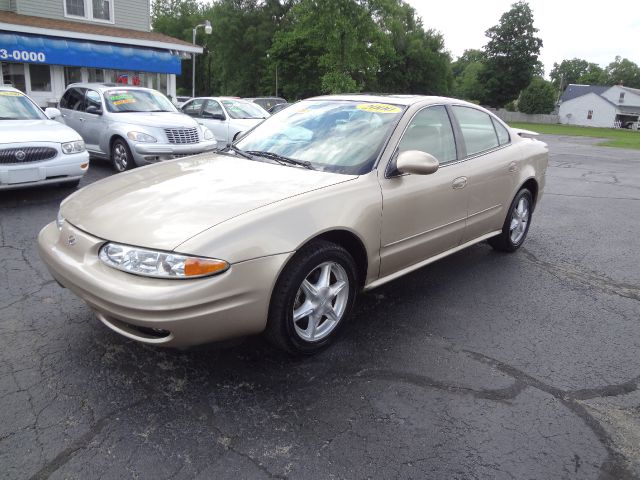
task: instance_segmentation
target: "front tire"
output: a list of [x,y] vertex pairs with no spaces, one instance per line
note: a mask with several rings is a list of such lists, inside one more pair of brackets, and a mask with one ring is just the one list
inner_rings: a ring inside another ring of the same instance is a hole
[[114,170],[119,173],[123,172],[132,168],[135,166],[135,161],[128,145],[123,139],[119,138],[113,141],[111,149],[111,159]]
[[326,241],[317,241],[300,250],[290,261],[281,274],[273,291],[267,325],[265,332],[267,339],[276,346],[292,354],[311,355],[323,349],[335,339],[350,314],[356,295],[358,280],[356,265],[352,257],[342,246]]
[[488,240],[488,243],[496,250],[507,252],[515,252],[525,241],[530,225],[533,207],[533,198],[531,192],[527,189],[523,187],[515,196],[511,204],[503,226],[501,234]]

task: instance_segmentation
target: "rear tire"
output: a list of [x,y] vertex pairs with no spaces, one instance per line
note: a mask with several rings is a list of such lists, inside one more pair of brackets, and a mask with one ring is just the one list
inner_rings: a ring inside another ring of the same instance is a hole
[[119,173],[126,171],[135,167],[135,161],[128,145],[123,139],[118,138],[113,141],[111,149],[111,159],[114,170]]
[[496,250],[507,252],[515,252],[525,241],[530,225],[533,207],[533,198],[531,192],[527,189],[523,187],[515,196],[511,204],[503,226],[501,234],[488,240],[488,243]]
[[356,295],[358,280],[356,265],[352,257],[342,246],[326,241],[317,241],[300,250],[289,262],[277,280],[272,296],[265,336],[274,345],[290,353],[300,355],[311,355],[325,348],[334,340],[347,320],[352,308]]

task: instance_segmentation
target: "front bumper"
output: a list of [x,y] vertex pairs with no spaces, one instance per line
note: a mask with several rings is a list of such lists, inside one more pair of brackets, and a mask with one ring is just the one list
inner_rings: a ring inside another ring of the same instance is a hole
[[12,189],[64,182],[68,182],[81,179],[88,169],[89,159],[89,153],[85,151],[80,153],[70,154],[61,154],[49,160],[19,164],[0,164],[0,190]]
[[182,347],[261,332],[265,328],[272,289],[280,270],[291,254],[276,255],[233,264],[228,271],[217,276],[185,280],[164,280],[133,275],[109,267],[99,260],[98,251],[105,241],[88,234],[65,222],[61,232],[53,222],[43,228],[38,237],[39,253],[53,277],[80,297],[94,310],[98,318],[111,329],[129,338],[145,343],[173,347]]
[[132,152],[135,160],[138,165],[142,165],[184,156],[194,155],[215,150],[218,144],[214,139],[191,144],[134,143],[132,146]]

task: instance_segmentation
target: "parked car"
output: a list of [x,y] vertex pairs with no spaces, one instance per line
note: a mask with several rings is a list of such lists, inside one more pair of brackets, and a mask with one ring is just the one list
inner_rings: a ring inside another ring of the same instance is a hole
[[292,104],[286,103],[280,103],[271,107],[268,111],[271,115],[272,115],[290,106]]
[[188,101],[193,97],[187,96],[176,96],[174,102],[173,102],[176,107],[180,108]]
[[152,345],[183,346],[261,332],[282,349],[299,354],[313,354],[333,340],[347,320],[357,292],[374,288],[485,239],[497,250],[514,252],[523,244],[544,188],[549,149],[543,142],[523,137],[491,113],[471,103],[441,97],[336,95],[305,100],[264,121],[223,152],[157,164],[141,174],[134,171],[92,184],[63,201],[58,219],[45,227],[39,235],[39,252],[54,277],[86,301],[105,325],[125,336]]
[[277,104],[286,103],[286,99],[279,97],[258,97],[254,98],[245,98],[245,100],[250,101],[259,105],[267,111]]
[[243,132],[249,130],[269,116],[268,112],[253,103],[240,99],[225,97],[200,97],[189,101],[181,109],[184,113],[192,117],[212,131],[221,149],[229,144],[239,132]]
[[110,159],[116,172],[121,172],[134,167],[169,159],[206,152],[215,149],[216,143],[212,132],[178,110],[167,97],[155,90],[147,88],[93,83],[76,83],[69,86],[63,95],[59,105],[62,115],[61,121],[77,131],[82,137],[90,154],[99,158]]
[[89,166],[89,155],[79,134],[71,129],[52,120],[61,114],[56,108],[47,108],[44,113],[33,100],[15,88],[0,86],[0,190],[47,184],[59,184],[76,188]]

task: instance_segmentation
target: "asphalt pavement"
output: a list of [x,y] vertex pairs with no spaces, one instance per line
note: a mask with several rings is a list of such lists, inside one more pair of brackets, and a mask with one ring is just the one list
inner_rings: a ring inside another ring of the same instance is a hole
[[[153,348],[127,340],[103,326],[84,303],[53,281],[36,253],[35,239],[40,228],[55,218],[58,205],[70,189],[46,188],[0,192],[0,479],[272,479],[575,479],[626,480],[640,476],[640,152],[594,146],[595,139],[545,136],[551,151],[546,190],[523,248],[515,254],[501,254],[482,243],[359,297],[354,317],[332,348],[310,359],[291,359],[254,337],[182,351]],[[111,174],[108,164],[96,159],[82,185]]]

